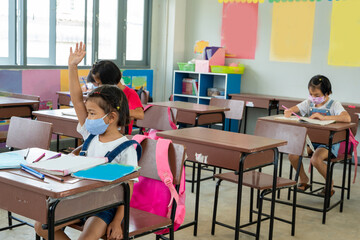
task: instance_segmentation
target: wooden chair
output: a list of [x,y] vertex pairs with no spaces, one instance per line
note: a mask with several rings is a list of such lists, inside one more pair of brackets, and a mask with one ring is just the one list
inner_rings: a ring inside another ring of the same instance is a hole
[[[52,132],[52,124],[50,123],[23,118],[17,117],[12,117],[10,120],[10,124],[6,141],[6,145],[12,150],[17,149],[23,149],[35,147],[45,149],[49,149],[51,140]],[[0,229],[0,231],[13,228],[24,225],[28,225],[33,227],[33,225],[13,216],[12,216],[11,212],[8,212],[8,227]],[[16,220],[20,223],[13,225],[12,220]]]
[[[241,225],[240,228],[242,228],[253,224],[257,224],[256,233],[254,233],[240,229],[240,231],[254,236],[259,240],[261,221],[271,218],[267,215],[264,219],[262,211],[264,196],[272,192],[273,184],[273,177],[272,175],[253,170],[255,168],[268,165],[273,163],[273,152],[267,151],[261,154],[251,155],[246,159],[244,164],[247,171],[243,175],[242,184],[251,188],[250,201],[250,206],[249,223]],[[306,128],[278,123],[262,121],[261,120],[256,123],[255,135],[271,138],[284,140],[288,141],[287,145],[278,148],[280,153],[293,154],[301,155],[304,149],[307,130]],[[219,188],[222,181],[228,181],[238,184],[238,176],[233,172],[227,172],[229,173],[218,174],[214,176],[219,179],[216,185],[213,215],[211,235],[214,235],[215,231],[215,223],[232,229],[236,229],[235,228],[226,224],[216,221],[217,207],[219,192]],[[278,177],[276,186],[277,190],[284,188],[290,188],[294,187],[292,209],[292,217],[291,221],[275,217],[275,219],[291,224],[291,235],[295,235],[296,203],[296,185],[298,177],[297,175],[294,180]],[[261,192],[258,196],[258,217],[256,221],[251,220],[254,212],[253,205],[254,188]],[[272,227],[270,224],[270,232],[272,233]],[[273,236],[270,234],[269,239]],[[299,162],[301,163],[301,157]]]
[[[244,111],[244,107],[245,105],[244,101],[239,100],[221,99],[215,98],[211,98],[210,100],[210,104],[208,105],[215,106],[225,108],[229,108],[230,110],[229,111],[225,111],[225,116],[227,124],[226,123],[227,127],[225,130],[225,126],[223,126],[225,131],[226,129],[231,132],[231,125],[232,121],[238,121],[237,132],[240,133],[242,120]],[[186,181],[191,183],[191,191],[193,194],[194,190],[194,187],[196,182],[195,177],[195,169],[196,167],[194,162],[192,165],[185,165],[188,167],[192,167],[192,178]],[[213,174],[216,174],[216,167],[210,168],[206,167],[208,166],[203,166],[203,168],[202,169],[213,172]],[[205,177],[200,179],[200,181],[204,181],[209,179],[213,179],[213,175],[209,177]],[[221,168],[219,171],[220,171],[221,174]]]
[[239,132],[240,134],[242,119],[243,119],[244,109],[245,104],[244,101],[238,100],[225,99],[211,98],[210,100],[210,104],[208,105],[226,108],[227,108],[231,109],[229,111],[225,111],[225,118],[228,119],[228,125],[227,123],[228,129],[227,127],[228,131],[231,131],[231,126],[232,120],[236,120],[238,121],[238,125],[237,132]]
[[[173,129],[170,124],[169,120],[168,109],[167,107],[152,105],[151,107],[147,108],[144,112],[144,119],[136,121],[136,126],[140,128],[142,133],[146,128],[150,129],[154,129],[164,131],[169,130],[173,130]],[[170,117],[171,120],[175,123],[176,123],[176,118],[177,110],[172,108],[170,111],[171,116]]]
[[[170,239],[174,239],[173,223],[176,209],[176,204],[174,201],[171,216],[171,218],[168,218],[160,216],[134,208],[130,208],[129,231],[129,238],[136,238],[168,228],[170,229]],[[161,181],[157,173],[155,156],[156,152],[156,140],[146,139],[141,143],[142,149],[142,156],[139,161],[140,171],[140,175],[149,178]],[[173,176],[173,182],[176,186],[176,189],[180,189],[179,188],[185,157],[185,147],[182,145],[174,143],[170,145],[168,154],[169,158],[169,163]],[[82,231],[82,226],[74,225],[70,226]],[[102,239],[106,239],[105,235]],[[158,235],[156,239],[159,239]]]

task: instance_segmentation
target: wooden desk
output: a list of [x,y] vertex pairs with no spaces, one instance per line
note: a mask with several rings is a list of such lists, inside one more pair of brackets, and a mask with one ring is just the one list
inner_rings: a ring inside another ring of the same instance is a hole
[[37,119],[37,120],[52,123],[53,125],[53,133],[58,135],[57,136],[57,151],[59,151],[59,137],[60,135],[67,136],[75,138],[75,147],[77,147],[77,140],[78,139],[82,139],[82,136],[78,133],[76,129],[78,124],[78,120],[76,116],[66,115],[62,114],[64,113],[71,114],[75,113],[74,109],[72,108],[68,108],[70,109],[66,109],[46,110],[34,111],[33,114]]
[[248,108],[254,108],[267,109],[268,111],[268,115],[270,116],[272,110],[276,110],[278,115],[279,111],[279,102],[280,101],[276,100],[276,96],[268,95],[256,94],[247,93],[243,93],[239,94],[229,94],[233,100],[241,100],[245,102],[244,123],[244,133],[246,133],[247,121]]
[[8,119],[12,117],[12,116],[27,117],[32,117],[32,111],[34,110],[33,105],[39,104],[39,101],[12,97],[8,97],[0,96],[0,119]]
[[[274,168],[273,193],[275,192],[277,169],[277,160],[278,154],[277,147],[285,145],[287,141],[277,140],[251,135],[242,134],[206,128],[197,127],[193,128],[188,128],[177,130],[158,132],[157,135],[171,140],[176,143],[185,145],[189,159],[198,164],[197,179],[201,179],[201,162],[196,162],[195,153],[200,153],[207,156],[207,165],[223,168],[236,171],[238,174],[237,200],[236,221],[235,239],[238,239],[239,234],[242,188],[242,178],[243,172],[250,168],[249,164],[244,165],[245,159],[250,163],[254,153],[263,154],[259,152],[267,150],[274,151]],[[197,180],[195,210],[195,214],[194,221],[183,225],[179,228],[182,228],[194,225],[194,234],[196,237],[197,231],[200,188],[200,181]],[[273,225],[274,208],[274,204],[272,207],[270,225]],[[275,193],[271,196],[275,200]]]
[[[354,123],[335,123],[323,126],[314,124],[294,121],[281,120],[275,119],[278,116],[274,116],[262,117],[257,120],[260,121],[265,121],[280,122],[286,124],[295,125],[305,127],[308,129],[308,134],[312,142],[326,144],[330,149],[333,144],[346,140],[346,146],[348,145],[349,135],[349,129],[356,125]],[[345,171],[347,162],[347,153],[345,154],[344,159],[345,164],[344,168],[342,188],[341,195],[341,199],[337,202],[330,206],[330,194],[331,188],[329,187],[331,183],[330,169],[331,161],[331,151],[329,151],[327,162],[327,175],[325,186],[326,192],[322,209],[301,205],[299,204],[296,206],[315,211],[323,212],[323,217],[322,221],[324,225],[326,221],[326,213],[336,206],[340,204],[340,211],[342,212],[344,200],[345,175]]]
[[177,115],[176,117],[177,123],[185,124],[189,124],[194,126],[205,125],[221,122],[224,127],[225,116],[224,112],[231,110],[228,108],[224,108],[213,106],[206,105],[202,104],[197,104],[188,102],[172,101],[166,102],[154,102],[150,105],[155,105],[174,108],[177,109]]
[[[1,191],[0,198],[0,208],[10,211],[42,223],[46,223],[49,230],[49,239],[54,239],[54,227],[73,220],[92,215],[95,213],[124,204],[125,208],[124,221],[125,226],[124,239],[128,239],[129,230],[129,211],[130,193],[128,183],[130,179],[138,177],[140,173],[136,172],[112,182],[105,182],[80,179],[73,183],[74,178],[67,176],[64,183],[48,178],[41,180],[23,171],[17,169],[15,170],[0,170],[0,187]],[[25,150],[20,151],[25,155]]]
[[[57,105],[59,109],[62,106],[70,106],[71,99],[70,94],[70,92],[68,91],[57,91],[56,93],[58,96],[58,101]],[[88,98],[87,97],[87,93],[85,94],[83,94],[84,99]]]

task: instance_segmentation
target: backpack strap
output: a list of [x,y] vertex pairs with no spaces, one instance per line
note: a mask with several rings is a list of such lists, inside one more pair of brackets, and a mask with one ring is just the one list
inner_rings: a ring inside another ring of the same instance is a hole
[[82,149],[79,154],[79,156],[85,156],[87,155],[87,151],[91,142],[96,135],[90,134],[86,140],[85,140],[83,144]]
[[134,149],[136,149],[138,162],[141,157],[142,153],[142,148],[140,144],[137,141],[133,140],[129,140],[122,143],[113,150],[108,152],[106,152],[108,153],[104,156],[108,158],[108,162],[112,162],[122,151],[133,145],[138,146]]
[[173,177],[169,164],[168,155],[169,147],[172,142],[171,140],[165,139],[158,139],[156,147],[156,163],[157,167],[158,175],[160,178],[169,189],[171,196],[171,198],[168,207],[171,207],[172,202],[173,198],[177,203],[179,200],[179,195],[174,186],[173,181]]
[[334,101],[334,100],[331,99],[330,101],[326,106],[326,107],[329,111],[331,107]]
[[352,144],[354,157],[355,168],[354,171],[354,177],[353,182],[354,184],[356,179],[357,173],[358,160],[357,153],[357,147],[359,143],[355,138],[355,137],[352,132],[353,131],[349,130],[349,144]]

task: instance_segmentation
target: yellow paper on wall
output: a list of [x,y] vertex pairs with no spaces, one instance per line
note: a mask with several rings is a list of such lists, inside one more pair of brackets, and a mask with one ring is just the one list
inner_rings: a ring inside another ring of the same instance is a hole
[[360,0],[348,0],[344,1],[333,1],[331,24],[331,28],[329,48],[328,63],[329,65],[346,66],[360,66]]
[[[60,71],[60,85],[61,91],[69,91],[69,77],[68,79],[69,74],[67,69],[65,69]],[[89,70],[87,69],[79,69],[78,72],[79,78],[82,78],[86,79],[87,75],[88,77]]]
[[315,2],[301,2],[285,2],[273,3],[272,32],[271,36],[270,59],[272,61],[292,62],[309,63],[311,62],[311,58],[315,10]]

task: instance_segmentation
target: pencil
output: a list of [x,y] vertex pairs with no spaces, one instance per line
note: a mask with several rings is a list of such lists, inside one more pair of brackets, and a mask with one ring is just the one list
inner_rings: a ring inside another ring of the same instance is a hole
[[42,172],[43,175],[48,177],[51,178],[52,178],[61,182],[64,182],[64,179],[50,174]]

